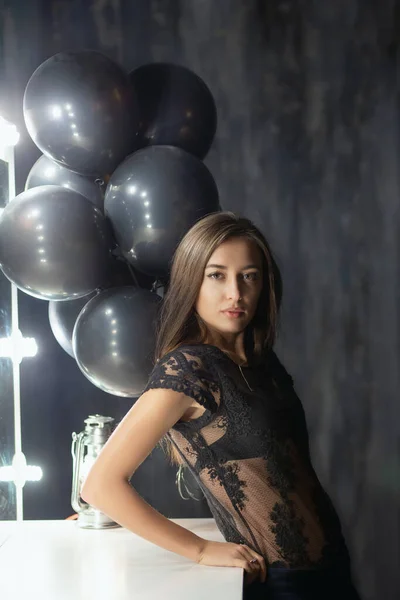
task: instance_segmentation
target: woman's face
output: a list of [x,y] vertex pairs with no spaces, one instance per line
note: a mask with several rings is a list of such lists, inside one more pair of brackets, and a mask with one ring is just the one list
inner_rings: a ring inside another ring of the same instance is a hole
[[211,256],[205,268],[203,280],[195,306],[196,311],[211,330],[215,330],[224,336],[229,336],[241,333],[250,322],[255,314],[263,283],[262,278],[262,260],[261,251],[255,243],[245,238],[233,238],[221,244]]

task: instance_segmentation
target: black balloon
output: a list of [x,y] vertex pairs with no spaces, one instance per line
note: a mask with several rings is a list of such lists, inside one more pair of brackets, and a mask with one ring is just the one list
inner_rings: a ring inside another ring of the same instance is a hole
[[138,148],[150,145],[171,145],[179,147],[201,158],[207,154],[215,135],[217,124],[217,112],[213,97],[209,89],[202,79],[193,72],[184,67],[172,64],[160,63],[154,63],[141,66],[130,74],[130,79],[139,103],[140,122],[139,127]]
[[60,345],[70,356],[74,358],[74,354],[72,344],[72,337],[73,331],[78,315],[86,304],[97,292],[94,292],[87,296],[74,300],[59,302],[61,301],[50,301],[48,310],[50,326],[53,333],[57,341]]
[[81,51],[59,53],[48,59],[35,70],[26,87],[23,104],[24,118],[29,133],[35,143],[44,154],[74,171],[89,176],[102,176],[113,171],[116,166],[132,151],[138,127],[138,112],[134,93],[127,74],[119,66],[106,56],[93,51]]
[[150,290],[155,282],[155,278],[137,271],[133,266],[126,261],[121,259],[113,259],[110,264],[109,273],[109,278],[108,283],[104,286],[105,288],[129,285],[129,286],[133,285],[141,288]]
[[101,180],[90,179],[72,171],[43,155],[35,163],[29,173],[25,186],[25,190],[42,185],[58,185],[77,192],[81,194],[89,200],[98,208],[103,211],[104,207],[104,192],[101,186]]
[[127,260],[140,271],[158,277],[167,277],[170,267],[170,262],[177,245],[190,227],[198,220],[208,214],[219,210],[218,191],[214,180],[208,169],[200,160],[181,149],[169,146],[154,146],[137,151],[127,158],[114,172],[107,187],[105,198],[105,211],[112,224],[114,234],[120,249]]
[[[80,312],[85,305],[99,291],[95,291],[87,296],[75,300],[63,301],[49,301],[49,320],[52,331],[56,339],[61,346],[70,356],[74,357],[72,345],[72,336],[75,323]],[[124,261],[112,258],[109,263],[109,267],[107,273],[107,279],[102,287],[104,290],[112,287],[131,286],[139,284],[142,287],[138,280],[137,273],[132,272],[134,268]]]
[[112,241],[109,224],[101,211],[80,194],[62,187],[50,185],[36,187],[21,193],[5,207],[0,218],[0,267],[8,279],[29,295],[46,300],[67,300],[79,298],[87,295],[102,285],[107,280]]
[[133,287],[120,287],[103,291],[88,302],[78,316],[73,333],[73,349],[78,366],[90,381],[105,392],[122,397],[135,397],[140,395],[147,381],[154,362],[155,334],[155,326],[161,301],[157,294]]

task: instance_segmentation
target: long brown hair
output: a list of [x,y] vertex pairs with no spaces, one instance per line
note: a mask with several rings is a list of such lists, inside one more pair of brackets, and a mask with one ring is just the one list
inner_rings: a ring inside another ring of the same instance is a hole
[[[248,219],[229,212],[217,212],[202,218],[185,234],[174,254],[168,288],[164,297],[159,319],[157,333],[155,359],[158,360],[167,353],[186,343],[204,343],[207,335],[207,327],[194,309],[204,275],[204,271],[210,257],[220,244],[232,238],[245,238],[255,243],[261,251],[263,267],[263,284],[255,315],[245,330],[245,349],[247,358],[254,364],[261,361],[265,352],[273,346],[277,334],[279,313],[282,297],[282,281],[280,272],[268,243],[261,231]],[[182,459],[168,437],[164,436],[160,442],[169,457],[171,464],[183,465]]]

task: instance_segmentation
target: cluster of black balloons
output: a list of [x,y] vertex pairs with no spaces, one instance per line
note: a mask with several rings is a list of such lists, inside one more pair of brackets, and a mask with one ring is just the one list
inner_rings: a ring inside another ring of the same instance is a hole
[[9,203],[0,216],[0,266],[6,277],[25,293],[49,302],[49,320],[54,335],[64,350],[74,357],[85,376],[101,389],[116,395],[134,397],[141,393],[152,366],[154,343],[154,330],[161,299],[156,292],[159,282],[167,282],[171,260],[176,247],[187,230],[200,218],[220,209],[216,183],[202,160],[213,142],[217,123],[215,102],[206,84],[193,72],[182,66],[158,63],[144,65],[129,74],[106,56],[92,51],[58,53],[36,68],[26,87],[23,105],[25,122],[30,136],[43,154],[31,168],[24,191]]

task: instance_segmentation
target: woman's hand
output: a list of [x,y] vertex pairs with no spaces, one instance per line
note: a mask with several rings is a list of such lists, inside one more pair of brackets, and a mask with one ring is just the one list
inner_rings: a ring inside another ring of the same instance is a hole
[[246,545],[226,542],[215,542],[206,540],[199,555],[198,563],[203,565],[212,566],[237,567],[243,568],[245,571],[244,586],[250,585],[253,581],[258,580],[265,583],[267,576],[267,570],[264,558]]

